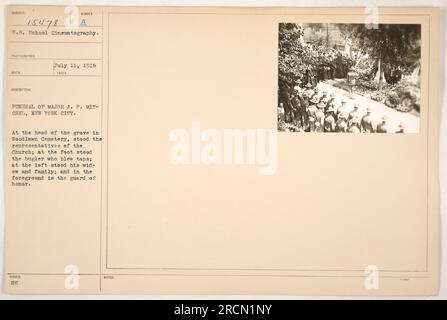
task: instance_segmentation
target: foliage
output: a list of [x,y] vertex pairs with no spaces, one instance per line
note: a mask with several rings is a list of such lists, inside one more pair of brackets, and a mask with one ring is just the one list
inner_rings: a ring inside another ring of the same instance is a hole
[[368,81],[372,80],[374,76],[375,71],[377,68],[377,62],[372,60],[370,56],[366,54],[367,55],[360,55],[355,64],[352,68],[358,75],[360,79]]
[[360,78],[357,81],[358,86],[361,86],[367,89],[375,91],[378,90],[378,84],[376,82],[370,81],[366,81]]
[[303,28],[297,24],[291,23],[281,23],[279,26],[279,55],[278,68],[280,80],[292,83],[297,79],[303,78],[307,70],[319,70],[325,67],[333,66],[337,63],[341,63],[345,64],[349,67],[353,64],[350,58],[342,56],[339,51],[321,44],[308,44],[301,41],[303,34]]
[[364,24],[350,24],[343,26],[344,31],[349,37],[353,39],[353,43],[357,50],[363,54],[369,56],[374,62],[374,68],[377,69],[377,61],[381,61],[386,71],[387,81],[393,83],[397,82],[401,79],[401,75],[409,74],[419,63],[420,53],[421,26],[417,24],[378,24],[377,29],[372,28],[368,29]]
[[388,94],[390,96],[397,96],[399,101],[397,105],[396,104],[396,109],[403,112],[408,112],[414,109],[419,111],[420,107],[420,88],[404,79],[403,79],[396,84],[390,87]]
[[[382,102],[385,98],[385,92],[379,91],[379,85],[377,82],[373,81],[365,80],[361,78],[359,78],[358,80],[357,78],[355,90],[356,92],[365,96],[370,96],[373,100]],[[386,90],[389,86],[390,85],[384,84],[382,90]]]
[[372,93],[371,94],[370,98],[375,101],[379,102],[383,102],[385,98],[385,93],[382,91],[376,91]]
[[279,78],[284,81],[291,82],[295,79],[300,78],[304,75],[305,69],[303,65],[299,62],[299,57],[303,50],[299,44],[301,36],[303,35],[303,30],[298,25],[290,23],[279,24],[279,59],[278,63],[279,69]]
[[400,102],[399,94],[395,91],[388,91],[386,94],[385,104],[390,107],[395,108]]

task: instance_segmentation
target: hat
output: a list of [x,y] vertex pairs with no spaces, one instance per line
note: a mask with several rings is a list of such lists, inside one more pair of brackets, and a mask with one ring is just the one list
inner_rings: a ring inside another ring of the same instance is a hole
[[330,104],[326,111],[329,112],[334,111],[333,104]]
[[388,116],[387,115],[383,115],[382,117],[382,121],[385,122],[388,120]]
[[301,79],[297,79],[296,82],[297,83],[302,83]]
[[335,97],[335,93],[333,92],[331,92],[330,95],[331,98],[334,98]]
[[323,95],[327,95],[328,93],[325,89],[323,92]]
[[354,106],[355,109],[358,109],[359,107],[360,106],[356,103]]
[[369,106],[367,108],[367,112],[370,113],[374,112],[373,111],[373,108]]
[[316,94],[314,94],[311,99],[311,102],[314,103],[318,103],[319,102],[318,95]]
[[307,88],[311,88],[313,86],[309,83],[308,83],[304,86]]
[[347,99],[345,98],[343,98],[341,102],[342,103],[347,103]]

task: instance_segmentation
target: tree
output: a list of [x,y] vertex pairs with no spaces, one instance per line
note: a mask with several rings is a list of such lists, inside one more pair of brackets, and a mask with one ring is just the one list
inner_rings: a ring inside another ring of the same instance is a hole
[[420,50],[421,26],[414,24],[379,24],[377,29],[369,29],[363,24],[347,24],[343,26],[349,37],[353,39],[356,49],[364,54],[368,54],[375,62],[379,77],[379,90],[381,90],[383,84],[382,80],[384,77],[393,82],[399,81],[402,75],[411,73],[420,58]]
[[301,38],[303,35],[303,29],[299,25],[291,23],[281,23],[279,26],[279,59],[278,63],[279,79],[281,81],[292,84],[297,78],[302,78],[305,72],[305,66],[301,62],[300,56],[302,55],[303,47],[301,42]]

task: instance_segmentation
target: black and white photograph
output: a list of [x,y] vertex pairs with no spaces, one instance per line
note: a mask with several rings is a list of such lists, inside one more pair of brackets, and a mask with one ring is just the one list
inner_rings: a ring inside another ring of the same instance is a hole
[[379,24],[373,25],[359,24],[303,23],[279,23],[278,69],[278,104],[277,108],[278,132],[319,132],[372,133],[419,133],[420,123],[421,38],[421,24]]

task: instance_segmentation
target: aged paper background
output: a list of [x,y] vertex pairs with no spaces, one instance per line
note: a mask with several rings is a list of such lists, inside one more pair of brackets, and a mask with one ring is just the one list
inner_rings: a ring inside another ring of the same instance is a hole
[[[273,176],[257,176],[254,167],[173,167],[167,160],[169,147],[168,132],[175,127],[189,128],[192,120],[200,120],[204,126],[216,128],[276,128],[276,67],[278,22],[315,22],[316,9],[200,9],[94,8],[103,29],[103,74],[102,117],[87,117],[75,123],[68,121],[62,125],[74,128],[101,126],[105,142],[102,150],[102,181],[82,187],[51,185],[23,191],[7,190],[7,229],[6,273],[55,273],[42,280],[42,276],[22,276],[26,285],[20,288],[5,288],[10,292],[67,292],[63,288],[64,266],[75,262],[83,271],[81,292],[105,292],[298,294],[435,294],[437,289],[437,146],[439,109],[438,86],[439,70],[430,62],[439,59],[436,38],[436,17],[430,9],[384,10],[379,22],[422,23],[423,97],[420,134],[369,136],[279,134],[278,172]],[[364,19],[361,9],[327,9],[324,21],[361,23]],[[373,292],[363,289],[363,268],[369,264],[378,265],[383,272],[380,290]],[[80,96],[58,81],[51,83],[53,97],[73,95],[73,99],[97,99],[93,79]],[[46,123],[50,129],[61,123]],[[343,181],[336,186],[326,181]],[[41,203],[46,194],[51,199]],[[323,11],[318,9],[319,23]]]

